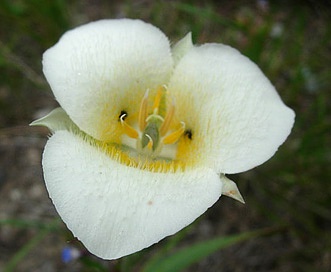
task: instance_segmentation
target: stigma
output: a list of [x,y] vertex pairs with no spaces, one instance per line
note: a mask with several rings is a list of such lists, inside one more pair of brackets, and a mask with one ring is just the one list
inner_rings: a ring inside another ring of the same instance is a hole
[[[176,151],[176,148],[169,148],[169,146],[174,146],[185,132],[185,122],[175,122],[174,118],[175,114],[175,100],[169,96],[166,86],[164,85],[159,87],[156,91],[155,97],[151,99],[149,90],[146,91],[141,101],[139,111],[137,115],[138,119],[134,122],[129,123],[126,121],[127,113],[122,111],[119,120],[120,120],[124,135],[135,141],[135,147],[137,154],[153,159],[159,158],[163,149],[171,149]],[[172,159],[177,154],[172,154],[168,159]],[[126,137],[122,137],[124,143]]]

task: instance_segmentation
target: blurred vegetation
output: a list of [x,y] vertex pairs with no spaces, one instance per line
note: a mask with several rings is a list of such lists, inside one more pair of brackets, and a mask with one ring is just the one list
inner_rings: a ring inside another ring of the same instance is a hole
[[[265,227],[285,225],[288,242],[284,242],[284,247],[291,247],[290,253],[274,263],[274,271],[280,271],[284,264],[289,263],[293,271],[327,271],[331,264],[331,212],[330,208],[331,194],[331,173],[330,169],[331,155],[331,73],[330,69],[331,57],[331,35],[330,8],[327,1],[315,3],[311,1],[179,1],[70,1],[61,0],[47,1],[1,0],[0,6],[0,134],[5,133],[7,128],[25,125],[31,121],[38,110],[51,108],[55,105],[49,88],[42,75],[41,58],[43,51],[55,43],[66,30],[86,22],[103,18],[116,18],[123,17],[140,18],[157,26],[166,33],[174,42],[192,30],[194,43],[219,42],[233,46],[257,63],[276,87],[285,103],[296,111],[296,122],[291,135],[272,160],[256,169],[234,177],[246,199],[250,209],[254,209],[261,221],[255,227]],[[140,252],[115,264],[117,271],[128,271],[138,263],[142,267],[142,260],[147,262],[147,256]],[[85,256],[81,259],[88,271],[105,271],[99,261]],[[10,224],[14,227],[33,227],[6,221],[1,224]],[[52,228],[38,227],[43,235]],[[175,246],[182,239],[172,238],[176,240]],[[40,242],[39,236],[32,243]],[[30,249],[22,244],[23,250]],[[227,219],[223,217],[224,225]],[[23,262],[24,258],[17,259]]]

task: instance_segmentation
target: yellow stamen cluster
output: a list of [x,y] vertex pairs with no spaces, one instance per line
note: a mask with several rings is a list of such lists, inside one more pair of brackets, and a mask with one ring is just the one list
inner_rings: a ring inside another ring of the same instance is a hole
[[136,148],[139,153],[154,159],[159,155],[164,145],[175,144],[183,134],[185,130],[185,122],[180,122],[181,126],[176,130],[170,132],[170,128],[173,122],[175,111],[175,103],[173,99],[171,101],[167,106],[167,97],[168,93],[165,86],[160,86],[157,91],[152,106],[149,108],[149,90],[147,90],[140,104],[138,123],[138,130],[136,129],[125,121],[126,113],[124,113],[120,116],[120,120],[124,133],[129,137],[137,140],[137,144]]

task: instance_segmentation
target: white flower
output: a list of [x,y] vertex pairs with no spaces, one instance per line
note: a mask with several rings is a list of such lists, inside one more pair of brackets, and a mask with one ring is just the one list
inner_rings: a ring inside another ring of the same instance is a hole
[[43,156],[44,177],[49,194],[58,212],[68,227],[94,255],[107,259],[115,259],[145,248],[178,231],[192,222],[214,204],[223,193],[243,202],[235,183],[226,178],[225,174],[238,173],[252,168],[266,161],[273,155],[289,134],[294,121],[294,112],[284,105],[274,88],[256,65],[233,48],[220,44],[192,45],[190,33],[172,48],[166,36],[156,27],[138,20],[123,19],[96,21],[67,32],[56,45],[46,51],[43,57],[44,73],[61,107],[31,124],[48,126],[54,133],[48,141]]

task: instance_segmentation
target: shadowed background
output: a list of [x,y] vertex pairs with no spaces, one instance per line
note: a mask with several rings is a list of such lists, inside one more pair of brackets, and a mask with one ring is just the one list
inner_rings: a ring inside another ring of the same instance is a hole
[[[330,172],[331,150],[331,71],[331,12],[327,1],[106,1],[96,0],[74,1],[57,0],[51,1],[17,1],[1,0],[0,5],[0,271],[149,271],[145,268],[160,257],[168,256],[180,249],[191,248],[197,243],[228,235],[235,235],[258,229],[272,229],[268,235],[258,235],[215,252],[187,267],[186,271],[329,271],[331,264],[331,213],[330,209],[331,193]],[[192,225],[181,232],[144,251],[118,261],[105,262],[86,253],[80,243],[73,238],[57,215],[45,189],[41,167],[41,156],[48,134],[47,129],[27,126],[32,121],[58,106],[43,76],[41,64],[42,53],[56,42],[66,30],[93,20],[122,17],[139,18],[158,26],[174,43],[191,30],[194,43],[219,42],[233,46],[258,64],[275,86],[285,103],[296,111],[296,122],[291,134],[273,158],[261,166],[245,173],[231,176],[237,183],[246,201],[245,206],[224,196]],[[66,263],[61,260],[62,249],[69,244],[85,254],[83,258]]]

